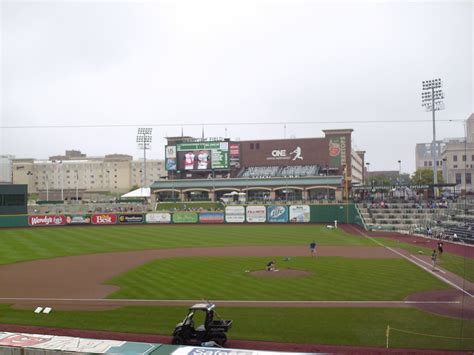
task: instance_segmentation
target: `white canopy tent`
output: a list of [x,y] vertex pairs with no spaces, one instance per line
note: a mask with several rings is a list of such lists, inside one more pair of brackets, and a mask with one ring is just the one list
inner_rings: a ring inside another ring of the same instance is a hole
[[140,188],[135,190],[134,190],[127,193],[121,196],[121,198],[150,198],[151,194],[151,189],[149,188]]

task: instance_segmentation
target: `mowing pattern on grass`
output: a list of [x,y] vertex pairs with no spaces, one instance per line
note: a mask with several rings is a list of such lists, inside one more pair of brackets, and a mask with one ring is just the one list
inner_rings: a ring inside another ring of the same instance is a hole
[[119,251],[171,248],[218,246],[269,245],[308,245],[312,239],[316,239],[319,245],[335,245],[376,246],[365,238],[350,235],[341,230],[329,230],[322,226],[312,225],[259,225],[255,226],[245,225],[241,226],[231,225],[153,226],[147,226],[55,227],[46,227],[0,230],[0,264],[5,264],[29,260],[51,258],[61,256],[78,255]]
[[270,258],[254,257],[214,257],[210,258],[190,257],[181,258],[162,259],[151,262],[113,278],[107,283],[121,287],[120,291],[114,293],[108,298],[139,299],[198,299],[231,300],[349,300],[353,301],[376,300],[402,300],[410,294],[420,291],[449,288],[445,284],[407,261],[399,259],[356,259],[337,257],[296,257],[286,262],[280,257],[275,259],[279,269],[287,267],[308,271],[311,275],[303,278],[255,278],[244,270],[262,270]]
[[[452,339],[396,333],[391,333],[390,347],[437,349],[459,349],[470,350],[474,349],[474,341],[460,338],[471,338],[474,333],[474,321],[465,321],[436,316],[413,309],[367,309],[347,308],[343,309],[325,308],[240,308],[222,307],[217,310],[225,319],[233,319],[234,323],[229,335],[232,339],[261,340],[297,343],[351,345],[385,347],[385,329],[388,324],[392,327],[422,333],[456,338]],[[184,317],[186,310],[182,307],[126,307],[111,311],[54,311],[49,315],[38,315],[28,310],[17,310],[5,305],[0,305],[0,323],[32,325],[69,328],[169,335],[176,323]]]

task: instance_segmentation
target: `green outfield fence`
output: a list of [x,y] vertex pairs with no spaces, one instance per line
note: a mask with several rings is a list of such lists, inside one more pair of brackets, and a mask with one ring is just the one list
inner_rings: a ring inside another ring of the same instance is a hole
[[144,213],[129,213],[111,212],[80,214],[66,214],[10,215],[0,215],[0,228],[11,227],[64,226],[79,225],[156,224],[179,224],[183,223],[190,224],[220,224],[225,223],[236,224],[243,223],[247,224],[264,223],[272,224],[285,223],[296,223],[334,224],[334,222],[356,224],[365,228],[361,215],[355,204],[350,203],[346,204],[316,205],[272,205],[226,206],[224,212],[213,211],[187,212],[182,211],[170,212],[159,211]]

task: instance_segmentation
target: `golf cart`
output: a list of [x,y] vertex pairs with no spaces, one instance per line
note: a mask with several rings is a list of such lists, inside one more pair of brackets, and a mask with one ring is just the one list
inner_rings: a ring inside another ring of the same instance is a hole
[[[189,345],[200,345],[207,342],[214,342],[220,346],[224,345],[227,339],[226,332],[232,327],[232,320],[214,319],[215,311],[214,312],[215,305],[208,303],[200,303],[192,306],[183,321],[177,324],[173,332],[173,336],[172,343],[176,345],[186,344]],[[194,321],[204,322],[196,327],[195,328]]]

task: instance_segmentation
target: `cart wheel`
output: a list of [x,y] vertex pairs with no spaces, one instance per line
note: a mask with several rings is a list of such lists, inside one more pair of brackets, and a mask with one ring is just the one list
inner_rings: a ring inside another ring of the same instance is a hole
[[212,341],[213,341],[220,346],[224,346],[227,340],[227,336],[224,334],[213,338]]
[[180,336],[175,336],[174,338],[173,336],[172,343],[174,345],[183,345],[184,343],[184,339]]

